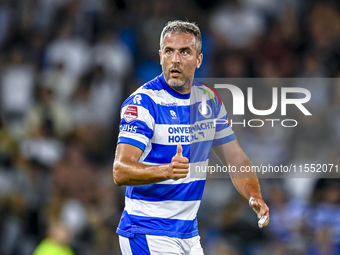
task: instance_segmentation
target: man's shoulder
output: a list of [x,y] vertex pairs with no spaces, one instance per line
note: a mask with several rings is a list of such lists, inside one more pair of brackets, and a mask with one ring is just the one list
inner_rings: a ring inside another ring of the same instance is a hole
[[160,75],[139,87],[136,91],[131,94],[126,101],[136,100],[140,99],[141,104],[148,103],[152,103],[154,106],[159,105],[163,105],[170,106],[168,105],[173,105],[176,103],[172,102],[176,99],[173,99],[166,89],[164,89],[164,81],[162,77],[162,75]]
[[159,91],[163,89],[163,87],[161,82],[161,78],[162,77],[158,76],[153,79],[145,83],[137,89],[134,93],[142,93],[140,92],[147,93],[147,92],[152,93],[154,91]]
[[158,76],[153,79],[145,83],[138,88],[130,95],[130,97],[139,94],[143,94],[147,95],[151,97],[155,95],[155,92],[162,90],[161,82],[160,81],[159,76]]
[[157,77],[142,85],[133,92],[124,102],[122,106],[123,108],[127,105],[133,105],[147,107],[145,108],[155,107],[155,106],[159,100],[160,94],[161,89],[162,91],[160,80],[158,75]]
[[[207,94],[209,95],[207,99],[212,99],[214,103],[216,106],[220,106],[223,104],[221,99],[219,95],[215,89],[211,86],[207,84],[195,82],[193,83],[192,96],[197,98],[200,99],[202,98],[202,94]],[[199,99],[198,101],[200,101]]]

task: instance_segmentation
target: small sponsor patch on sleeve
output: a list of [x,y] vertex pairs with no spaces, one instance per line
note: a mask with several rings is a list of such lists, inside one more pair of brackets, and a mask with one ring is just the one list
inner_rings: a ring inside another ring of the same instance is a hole
[[126,121],[126,122],[130,122],[138,118],[138,110],[137,106],[131,106],[131,105],[127,107],[123,115],[123,116]]

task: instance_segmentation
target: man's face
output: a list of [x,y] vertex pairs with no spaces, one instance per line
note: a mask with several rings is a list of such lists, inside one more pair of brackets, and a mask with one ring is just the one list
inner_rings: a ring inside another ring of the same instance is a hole
[[163,48],[159,51],[160,57],[160,61],[162,66],[162,70],[166,81],[172,88],[181,93],[189,93],[190,91],[196,68],[199,68],[201,64],[203,56],[201,52],[198,56],[196,46],[196,39],[194,35],[187,33],[175,34],[171,33],[167,33],[164,38],[163,43]]

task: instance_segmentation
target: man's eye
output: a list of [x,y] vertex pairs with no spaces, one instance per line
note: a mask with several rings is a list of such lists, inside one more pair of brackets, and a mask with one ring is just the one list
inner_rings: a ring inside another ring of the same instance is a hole
[[182,53],[184,55],[188,54],[189,52],[187,50],[183,50]]
[[166,52],[168,54],[172,53],[172,50],[168,49],[164,52]]

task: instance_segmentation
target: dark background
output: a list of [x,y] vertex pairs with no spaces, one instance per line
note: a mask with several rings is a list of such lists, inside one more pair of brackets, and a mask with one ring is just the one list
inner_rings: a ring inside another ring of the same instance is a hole
[[[340,11],[338,1],[250,0],[172,0],[115,0],[0,0],[0,7],[0,228],[0,255],[29,255],[46,235],[46,230],[52,219],[62,219],[74,233],[71,245],[77,254],[120,254],[116,229],[124,204],[124,188],[116,187],[112,180],[112,166],[118,131],[120,106],[123,100],[138,87],[161,72],[158,53],[160,32],[168,21],[176,19],[194,21],[200,26],[203,36],[203,65],[197,72],[197,77],[258,78],[288,78],[293,77],[320,78],[340,76]],[[321,179],[316,177],[307,179],[261,179],[263,195],[271,210],[271,224],[265,229],[259,231],[255,215],[226,178],[208,180],[199,216],[199,224],[202,244],[207,255],[304,254],[340,254],[340,188],[338,179]],[[253,163],[261,161],[274,164],[291,162],[302,163],[340,163],[339,151],[340,131],[340,86],[325,83],[322,87],[311,84],[298,84],[312,91],[313,116],[286,134],[278,129],[234,129],[240,141]],[[262,87],[257,98],[270,98],[270,87]]]

